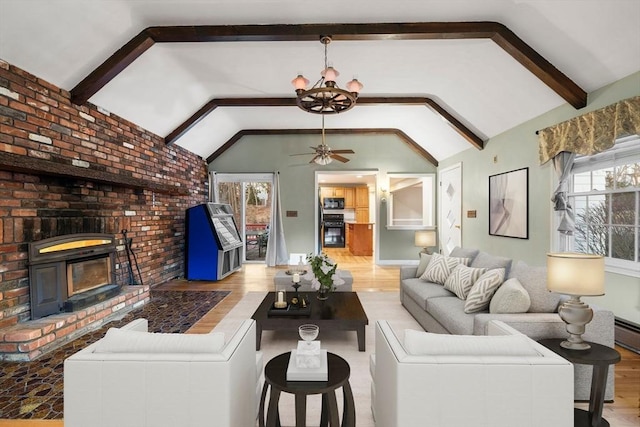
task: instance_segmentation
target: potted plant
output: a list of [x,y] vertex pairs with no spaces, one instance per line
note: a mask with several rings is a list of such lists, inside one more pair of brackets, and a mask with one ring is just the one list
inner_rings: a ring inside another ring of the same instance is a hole
[[336,286],[344,285],[344,282],[336,272],[337,268],[337,264],[321,251],[319,254],[315,255],[309,253],[306,258],[308,264],[311,268],[304,277],[305,279],[310,281],[313,288],[318,291],[318,299],[322,300],[326,300],[330,291],[334,290]]

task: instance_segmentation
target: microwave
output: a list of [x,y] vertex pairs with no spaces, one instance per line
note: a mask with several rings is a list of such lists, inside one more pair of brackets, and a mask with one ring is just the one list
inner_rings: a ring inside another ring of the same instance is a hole
[[327,210],[334,209],[344,209],[345,204],[344,202],[344,198],[324,198],[323,201],[323,209]]

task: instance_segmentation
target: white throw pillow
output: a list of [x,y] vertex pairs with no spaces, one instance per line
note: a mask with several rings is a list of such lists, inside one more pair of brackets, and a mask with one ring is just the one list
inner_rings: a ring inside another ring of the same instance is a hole
[[489,307],[491,299],[498,288],[503,283],[505,272],[504,268],[490,269],[482,275],[474,284],[469,292],[465,303],[464,312],[467,313],[473,313],[481,311]]
[[469,258],[446,257],[434,252],[431,257],[431,259],[424,273],[420,278],[423,280],[443,285],[453,269],[460,264],[467,265],[469,262]]
[[455,293],[458,298],[465,300],[470,290],[479,277],[488,270],[485,268],[476,268],[468,267],[462,264],[458,264],[453,270],[445,282],[444,287],[454,293]]
[[419,264],[416,271],[416,277],[419,278],[423,275],[431,259],[431,254],[421,253],[420,254],[420,259]]
[[492,297],[489,308],[490,313],[525,313],[528,311],[531,304],[531,300],[527,291],[516,278],[512,278],[505,281],[498,289]]
[[405,329],[404,347],[407,353],[414,355],[460,355],[483,356],[540,356],[539,352],[531,345],[531,340],[523,335],[506,335],[486,336],[438,334]]
[[110,328],[105,335],[99,342],[94,352],[97,353],[219,353],[224,346],[224,333],[194,334],[160,333],[153,333],[130,330],[124,330],[116,328]]

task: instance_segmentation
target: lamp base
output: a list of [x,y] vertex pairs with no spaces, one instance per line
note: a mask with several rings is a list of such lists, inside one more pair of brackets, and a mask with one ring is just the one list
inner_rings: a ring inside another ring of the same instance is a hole
[[566,329],[569,334],[569,338],[561,343],[561,347],[572,350],[587,350],[592,347],[582,339],[582,335],[585,331],[585,325],[591,321],[593,317],[593,310],[586,304],[580,300],[580,296],[571,296],[569,300],[565,301],[559,308],[558,312],[562,320],[567,324]]

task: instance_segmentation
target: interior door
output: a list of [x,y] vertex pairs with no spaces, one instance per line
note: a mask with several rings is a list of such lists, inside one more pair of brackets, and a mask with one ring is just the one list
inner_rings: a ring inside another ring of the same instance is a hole
[[462,246],[462,232],[461,228],[462,222],[462,164],[458,163],[439,172],[440,191],[439,192],[439,239],[441,250],[444,255],[449,255],[456,246]]

